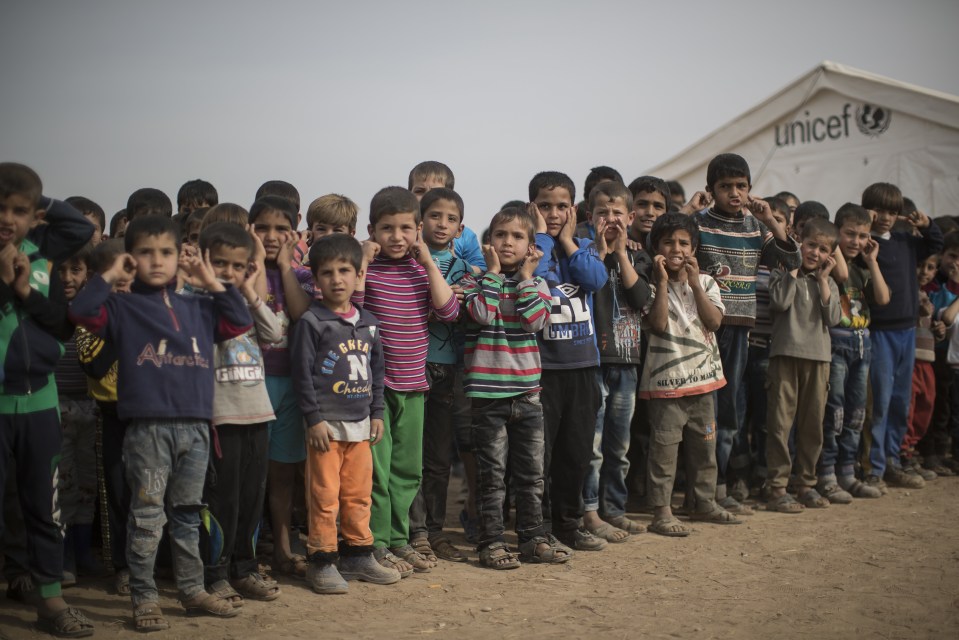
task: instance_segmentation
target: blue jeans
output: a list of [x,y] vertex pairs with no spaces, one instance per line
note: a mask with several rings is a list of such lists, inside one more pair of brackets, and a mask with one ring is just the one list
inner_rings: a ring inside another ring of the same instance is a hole
[[169,520],[170,537],[173,548],[176,584],[182,600],[189,600],[204,590],[204,564],[199,551],[200,512],[204,507],[202,496],[209,458],[210,428],[206,421],[190,419],[133,419],[127,427],[123,445],[123,454],[127,478],[132,494],[127,539],[127,561],[130,571],[131,594],[134,606],[159,600],[153,574],[156,555],[165,524]]
[[832,335],[832,356],[825,415],[823,426],[824,434],[823,445],[817,469],[817,476],[824,477],[835,475],[852,477],[858,452],[861,433],[865,418],[871,356],[871,344],[869,331],[848,336]]
[[872,365],[870,369],[870,379],[873,396],[872,441],[869,457],[872,475],[882,477],[887,467],[887,458],[898,464],[901,443],[908,427],[908,418],[911,401],[912,379],[915,355],[915,328],[894,331],[878,330],[872,332]]
[[716,451],[717,473],[717,486],[725,485],[726,481],[726,473],[736,437],[743,439],[741,434],[744,425],[745,405],[740,389],[744,382],[748,353],[748,327],[731,325],[722,325],[716,333],[726,385],[716,391],[716,411],[717,433]]
[[737,473],[737,477],[749,481],[750,477],[748,471],[752,467],[752,478],[758,478],[764,481],[767,473],[766,462],[766,446],[767,374],[769,366],[769,348],[768,343],[764,346],[749,344],[745,382],[740,393],[745,405],[745,421],[751,436],[747,441],[745,427],[734,443],[733,454],[730,465]]
[[597,417],[590,468],[583,489],[585,511],[600,511],[604,517],[616,517],[624,515],[627,496],[626,477],[630,466],[627,454],[630,444],[630,426],[636,403],[638,372],[636,365],[603,365],[597,377],[602,399]]

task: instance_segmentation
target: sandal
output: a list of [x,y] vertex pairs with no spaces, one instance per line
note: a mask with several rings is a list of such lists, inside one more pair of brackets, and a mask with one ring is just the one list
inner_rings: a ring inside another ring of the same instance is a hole
[[211,594],[202,591],[189,600],[181,600],[181,604],[189,616],[208,614],[213,616],[226,618],[236,616],[239,612],[230,602],[222,600]]
[[777,497],[771,497],[766,506],[766,510],[781,513],[793,514],[802,512],[805,508],[804,505],[799,503],[792,495],[787,492]]
[[468,559],[460,550],[453,545],[450,539],[445,536],[435,538],[432,542],[432,547],[435,554],[438,558],[453,562],[463,562]]
[[694,521],[725,525],[737,525],[742,524],[742,520],[737,519],[733,514],[718,506],[713,511],[705,512],[694,512],[689,515],[689,520]]
[[654,519],[648,527],[646,531],[669,537],[685,537],[690,534],[690,530],[675,517],[671,516],[666,518]]
[[274,558],[274,570],[281,574],[299,578],[305,578],[308,565],[307,559],[302,555],[294,553],[291,557],[278,560]]
[[599,526],[587,529],[592,535],[611,543],[622,543],[628,541],[630,533],[606,522],[602,522]]
[[228,602],[234,607],[239,607],[243,606],[243,596],[233,588],[227,580],[218,580],[209,586],[209,593],[220,599]]
[[124,568],[117,571],[114,583],[116,594],[122,596],[127,596],[131,595],[130,580],[130,572],[128,568]]
[[490,545],[482,549],[479,554],[480,563],[485,567],[497,570],[506,570],[518,568],[522,565],[515,554],[511,552],[506,544],[502,542],[495,542]]
[[818,493],[815,488],[810,488],[800,495],[797,496],[800,503],[807,508],[816,508],[821,509],[829,507],[830,501]]
[[251,573],[244,577],[232,580],[230,585],[243,597],[259,601],[271,601],[276,599],[281,595],[281,590],[276,581],[265,577],[259,573]]
[[401,547],[392,548],[391,551],[396,556],[410,564],[415,572],[422,573],[430,572],[431,569],[436,566],[436,560],[431,561],[426,557],[414,549],[411,545],[408,544]]
[[646,532],[646,527],[641,524],[623,515],[605,519],[608,523],[617,528],[625,531],[631,535],[640,534]]
[[91,636],[94,632],[94,625],[85,615],[82,611],[74,607],[69,607],[60,611],[52,617],[46,617],[38,615],[36,626],[38,630],[58,637],[75,638]]
[[133,613],[135,629],[139,632],[146,633],[157,631],[161,631],[169,629],[169,625],[163,615],[158,603],[154,602],[149,602],[134,608]]
[[428,538],[424,536],[420,536],[410,541],[410,547],[422,556],[434,566],[436,566],[437,560],[437,556],[434,551]]
[[741,503],[731,496],[727,496],[727,497],[717,502],[718,506],[735,515],[742,516],[750,516],[754,515],[754,510],[749,506]]
[[535,536],[520,545],[520,558],[523,562],[553,564],[559,564],[567,562],[573,555],[570,549],[551,536]]
[[414,573],[414,567],[408,562],[391,553],[389,549],[384,547],[374,550],[374,557],[380,565],[389,568],[394,569],[399,572],[401,578],[406,578],[410,576]]

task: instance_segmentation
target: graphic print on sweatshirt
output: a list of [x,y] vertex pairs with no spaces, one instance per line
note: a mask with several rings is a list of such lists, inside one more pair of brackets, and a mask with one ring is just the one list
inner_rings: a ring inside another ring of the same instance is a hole
[[[329,350],[319,365],[321,373],[332,378],[332,393],[349,399],[368,398],[372,397],[372,381],[370,377],[371,370],[369,361],[372,344],[359,338],[354,338],[340,343],[336,348]],[[369,327],[371,339],[375,339],[376,327]]]
[[260,355],[261,351],[256,343],[256,335],[253,331],[234,339],[220,344],[215,351],[215,378],[218,383],[237,383],[243,386],[255,386],[265,379],[263,363]]
[[549,316],[542,334],[544,341],[568,341],[573,345],[580,345],[593,342],[594,329],[591,314],[584,297],[580,295],[580,286],[568,283],[562,283],[552,289],[560,295],[551,295],[551,304]]

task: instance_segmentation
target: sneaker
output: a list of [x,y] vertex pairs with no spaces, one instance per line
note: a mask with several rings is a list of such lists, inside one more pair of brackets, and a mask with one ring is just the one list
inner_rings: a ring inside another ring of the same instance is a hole
[[933,471],[938,476],[951,476],[955,475],[952,469],[945,465],[943,459],[939,456],[934,455],[924,457],[922,463],[923,468]]
[[922,477],[916,474],[908,474],[900,467],[888,467],[883,478],[889,486],[910,489],[919,489],[924,488],[925,482]]
[[398,570],[382,566],[374,557],[372,553],[363,555],[349,556],[341,556],[338,562],[339,572],[345,580],[356,580],[384,585],[394,584],[400,580],[402,576]]
[[844,489],[834,480],[826,483],[821,483],[817,488],[818,492],[832,504],[849,504],[853,502],[853,495]]
[[745,502],[749,497],[749,488],[745,480],[739,479],[728,489],[727,495],[730,496],[740,503]]
[[584,529],[581,528],[570,531],[562,532],[555,536],[560,542],[573,549],[583,551],[599,551],[607,548],[607,541],[595,535]]
[[341,575],[334,564],[327,562],[311,562],[308,567],[306,573],[306,580],[311,586],[314,592],[322,594],[344,594],[348,592],[348,584]]
[[876,489],[880,492],[881,495],[886,495],[889,493],[888,488],[885,482],[879,476],[869,475],[864,484],[868,487]]
[[939,475],[934,471],[929,469],[923,468],[915,458],[911,458],[906,461],[903,468],[907,474],[914,474],[919,476],[925,481],[935,480]]

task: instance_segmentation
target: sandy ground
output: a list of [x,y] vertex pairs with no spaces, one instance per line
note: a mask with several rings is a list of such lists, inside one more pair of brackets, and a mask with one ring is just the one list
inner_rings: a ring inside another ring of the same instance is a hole
[[[185,617],[176,602],[173,585],[161,582],[162,602],[172,629],[149,636],[158,640],[179,638],[272,640],[318,638],[399,638],[429,636],[452,638],[761,638],[947,638],[959,635],[959,478],[940,478],[918,491],[894,490],[885,498],[794,515],[759,512],[740,527],[695,524],[692,536],[676,540],[645,533],[601,552],[580,553],[564,566],[526,565],[515,571],[499,572],[477,567],[473,553],[469,564],[442,563],[428,574],[418,574],[390,587],[351,583],[349,595],[319,597],[302,583],[280,578],[284,593],[275,603],[246,602],[239,616],[228,620]],[[96,638],[140,637],[131,628],[128,600],[108,594],[109,579],[89,581],[65,592],[70,603],[85,609],[97,625]],[[25,606],[0,598],[0,638],[49,638],[33,630],[34,611]],[[460,530],[453,530],[457,542],[467,549]]]

